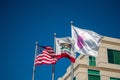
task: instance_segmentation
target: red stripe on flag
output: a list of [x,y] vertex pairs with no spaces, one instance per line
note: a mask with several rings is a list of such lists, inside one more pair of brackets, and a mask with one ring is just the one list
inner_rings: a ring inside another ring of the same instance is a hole
[[56,57],[54,52],[52,48],[50,47],[45,47],[45,48],[42,52],[42,54],[37,55],[35,59],[35,66],[43,64],[55,64],[57,61],[57,57]]
[[45,57],[41,56],[43,57],[39,57],[34,60],[36,61],[40,61],[44,60],[49,61],[55,61],[53,60],[57,61],[57,59],[55,58],[48,58],[44,56]]
[[36,62],[35,66],[45,64],[56,64],[56,60],[55,62],[51,62],[39,61],[41,62]]
[[60,53],[62,54],[57,55],[58,60],[59,59],[64,57],[70,59],[70,61],[74,63],[75,62],[75,58],[71,56],[70,55],[65,53]]

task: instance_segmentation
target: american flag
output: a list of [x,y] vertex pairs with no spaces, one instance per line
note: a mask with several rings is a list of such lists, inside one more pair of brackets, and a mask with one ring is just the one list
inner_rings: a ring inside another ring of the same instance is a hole
[[36,57],[35,58],[35,67],[36,65],[47,64],[54,64],[58,61],[57,60],[55,53],[52,48],[53,47],[47,46],[39,46],[37,50],[37,54],[38,53]]

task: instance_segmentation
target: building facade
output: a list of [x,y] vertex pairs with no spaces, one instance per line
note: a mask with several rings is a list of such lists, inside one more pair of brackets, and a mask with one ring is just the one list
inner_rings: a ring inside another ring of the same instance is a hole
[[[97,57],[96,58],[91,56],[87,56],[81,55],[77,58],[75,63],[74,64],[74,79],[72,80],[120,80],[120,39],[112,38],[108,37],[104,37],[102,40],[99,50],[99,53]],[[59,80],[71,80],[71,71],[70,66],[69,66],[66,71],[66,72],[63,76],[58,79]]]

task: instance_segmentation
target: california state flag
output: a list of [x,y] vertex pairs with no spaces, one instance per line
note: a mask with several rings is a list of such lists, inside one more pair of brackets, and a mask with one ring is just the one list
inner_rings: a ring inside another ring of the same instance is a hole
[[74,48],[74,41],[69,37],[65,37],[63,38],[57,38],[55,39],[56,45],[56,54],[58,58],[63,58],[64,57],[70,59],[70,61],[74,63],[75,61],[75,53],[73,52]]
[[71,28],[72,32],[71,31],[72,35],[72,39],[75,41],[75,45],[74,49],[75,47],[75,52],[82,53],[80,54],[91,56],[95,56],[95,58],[98,54],[98,51],[99,47],[102,37],[102,36],[97,33],[93,31],[88,30],[79,28],[72,25],[71,26],[72,30]]

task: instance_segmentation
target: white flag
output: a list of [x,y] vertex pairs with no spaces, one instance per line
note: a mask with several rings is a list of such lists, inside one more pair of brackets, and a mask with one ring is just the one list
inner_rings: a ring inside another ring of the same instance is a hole
[[78,28],[72,25],[71,27],[72,29],[71,28],[72,32],[72,38],[75,42],[75,51],[84,55],[95,56],[95,58],[98,54],[98,51],[101,39],[102,39],[102,36],[94,32],[89,30],[83,29]]
[[66,37],[62,38],[57,38],[55,39],[56,43],[56,53],[58,57],[58,58],[62,58],[65,57],[69,59],[70,59],[71,62],[75,62],[75,53],[73,52],[74,46],[74,41],[69,37]]

